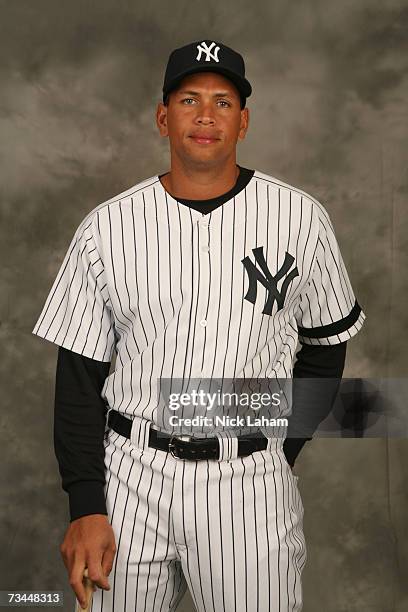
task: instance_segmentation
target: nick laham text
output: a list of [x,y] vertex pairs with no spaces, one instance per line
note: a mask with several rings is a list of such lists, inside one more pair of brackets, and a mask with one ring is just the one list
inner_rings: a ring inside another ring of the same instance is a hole
[[184,426],[189,427],[207,427],[211,426],[234,427],[242,427],[246,426],[261,427],[283,427],[288,426],[288,420],[285,418],[268,418],[263,415],[260,417],[254,417],[250,415],[246,415],[245,417],[239,416],[232,417],[227,415],[210,417],[208,416],[201,415],[191,418],[180,418],[173,414],[169,419],[170,426],[180,427]]

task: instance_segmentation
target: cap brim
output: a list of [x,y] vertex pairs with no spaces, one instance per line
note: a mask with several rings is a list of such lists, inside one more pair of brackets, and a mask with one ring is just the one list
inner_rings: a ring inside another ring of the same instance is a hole
[[165,88],[163,86],[163,95],[166,96],[171,91],[179,85],[179,84],[185,77],[195,73],[204,72],[216,72],[225,76],[234,83],[241,95],[245,97],[245,98],[250,96],[252,92],[252,88],[248,80],[242,77],[240,77],[234,73],[223,67],[219,67],[212,65],[205,69],[201,64],[188,70],[172,78],[170,85]]

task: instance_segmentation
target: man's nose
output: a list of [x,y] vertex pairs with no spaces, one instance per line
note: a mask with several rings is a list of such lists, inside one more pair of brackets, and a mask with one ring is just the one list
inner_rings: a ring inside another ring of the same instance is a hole
[[210,125],[215,123],[215,121],[214,117],[209,114],[200,113],[197,117],[196,119],[197,123],[203,124],[206,125]]
[[214,110],[210,102],[206,103],[202,101],[199,108],[197,113],[196,120],[198,123],[207,125],[215,122]]

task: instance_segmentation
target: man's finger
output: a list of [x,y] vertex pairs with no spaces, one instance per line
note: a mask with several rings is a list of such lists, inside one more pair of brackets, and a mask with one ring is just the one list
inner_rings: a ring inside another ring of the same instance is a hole
[[83,575],[83,582],[85,590],[85,601],[78,602],[77,609],[76,607],[76,612],[82,612],[84,609],[84,612],[90,612],[92,604],[92,599],[93,593],[96,588],[93,583],[88,577],[88,569],[85,567]]
[[101,588],[106,590],[110,589],[109,581],[102,568],[101,562],[94,559],[89,559],[87,566],[88,566],[88,575],[92,582]]
[[114,549],[107,549],[104,554],[102,562],[102,570],[106,577],[107,576],[108,576],[112,570],[114,558],[115,558],[116,550]]
[[83,583],[83,577],[85,566],[85,561],[74,563],[69,578],[69,582],[76,595],[77,599],[81,605],[81,606],[85,606],[86,602],[86,592],[85,587]]

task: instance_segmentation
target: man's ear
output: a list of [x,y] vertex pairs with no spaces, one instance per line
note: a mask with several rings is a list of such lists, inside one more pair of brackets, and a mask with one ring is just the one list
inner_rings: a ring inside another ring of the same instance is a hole
[[248,129],[249,123],[249,110],[246,106],[245,108],[241,110],[241,114],[240,127],[238,138],[242,141],[245,137]]
[[156,122],[161,136],[165,137],[168,136],[167,121],[167,107],[162,103],[164,102],[159,102],[157,107],[156,114]]

